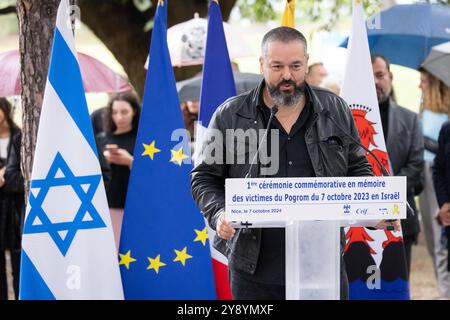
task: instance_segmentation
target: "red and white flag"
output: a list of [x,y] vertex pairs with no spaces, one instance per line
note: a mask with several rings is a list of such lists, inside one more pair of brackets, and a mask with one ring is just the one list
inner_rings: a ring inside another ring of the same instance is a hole
[[[405,254],[403,244],[402,231],[392,232],[385,230],[371,230],[361,227],[353,227],[346,230],[347,244],[344,251],[344,255],[350,287],[350,299],[409,299],[409,288],[407,277]],[[353,116],[358,129],[362,144],[374,153],[388,172],[390,172],[388,155],[385,142],[377,98],[366,29],[361,0],[354,0],[353,5],[353,22],[352,29],[348,44],[348,56],[344,79],[340,95],[348,104],[352,111]],[[382,176],[381,168],[372,156],[366,152],[367,159],[372,166],[374,175]],[[375,278],[378,274],[380,278],[378,282]],[[371,277],[375,280],[370,284]]]

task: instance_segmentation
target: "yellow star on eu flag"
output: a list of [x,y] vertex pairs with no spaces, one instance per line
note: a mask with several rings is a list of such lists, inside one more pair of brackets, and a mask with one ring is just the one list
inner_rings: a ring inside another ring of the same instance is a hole
[[173,150],[173,149],[171,150],[172,156],[173,157],[169,160],[172,162],[176,163],[180,166],[182,165],[183,159],[188,158],[188,156],[184,154],[183,153],[183,147],[179,147],[181,148],[177,151]]
[[150,145],[143,143],[142,144],[145,150],[144,151],[142,154],[142,156],[148,155],[151,159],[152,161],[154,158],[154,154],[160,152],[161,150],[156,148],[155,145],[155,140],[153,140]]
[[148,267],[147,266],[147,270],[151,269],[155,270],[156,273],[159,273],[159,268],[163,266],[166,266],[166,264],[160,261],[160,255],[159,255],[154,259],[148,257],[148,259],[150,263]]
[[131,256],[131,250],[127,250],[129,251],[125,254],[123,254],[119,253],[120,259],[119,265],[125,265],[126,269],[129,270],[130,264],[131,263],[136,261],[137,260],[132,257]]
[[173,262],[180,261],[185,267],[185,264],[186,260],[192,258],[192,256],[188,254],[187,253],[187,247],[184,247],[184,249],[180,251],[176,250],[176,249],[174,250],[177,256],[173,261],[175,261]]
[[200,231],[196,229],[194,229],[197,235],[198,236],[194,239],[194,243],[195,242],[200,240],[205,247],[206,241],[208,238],[208,234],[206,226],[202,231]]

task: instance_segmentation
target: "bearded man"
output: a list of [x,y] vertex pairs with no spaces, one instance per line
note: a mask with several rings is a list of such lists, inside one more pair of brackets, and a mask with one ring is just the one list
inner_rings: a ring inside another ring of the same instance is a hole
[[[225,192],[224,187],[226,178],[261,177],[308,177],[371,176],[372,169],[362,149],[345,135],[350,135],[359,141],[359,136],[350,110],[344,100],[328,90],[309,86],[305,80],[308,63],[307,44],[305,37],[297,30],[287,27],[278,27],[268,32],[263,39],[260,66],[264,78],[257,88],[227,100],[217,109],[210,122],[208,130],[222,133],[222,137],[206,138],[202,148],[202,155],[191,174],[191,185],[193,196],[210,225],[217,233],[214,245],[228,256],[230,281],[233,299],[240,300],[285,299],[285,228],[254,228],[234,229],[225,217]],[[252,137],[254,131],[261,137],[266,129],[278,133],[267,135],[267,153],[278,165],[276,170],[264,170],[266,164],[260,156],[255,164],[254,154],[260,149],[262,142],[252,146],[251,139],[242,138],[235,134],[230,140],[230,130],[244,132],[247,138]],[[345,300],[348,296],[348,283],[344,265],[341,258],[341,298]],[[243,155],[247,161],[235,164],[232,160]],[[387,222],[382,221],[375,227],[384,228]],[[213,156],[228,161],[210,161]],[[216,150],[213,155],[208,150]],[[400,228],[397,220],[395,227]]]

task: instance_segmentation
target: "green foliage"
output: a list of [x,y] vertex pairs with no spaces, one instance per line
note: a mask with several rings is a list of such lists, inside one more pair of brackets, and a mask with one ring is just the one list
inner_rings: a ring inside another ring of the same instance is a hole
[[152,0],[133,0],[133,2],[135,6],[139,11],[143,12],[151,8],[153,5],[151,1]]
[[[352,0],[297,0],[295,8],[296,16],[301,18],[302,21],[319,23],[318,29],[331,30],[336,24],[340,17],[351,16],[352,6]],[[241,16],[257,22],[263,22],[271,20],[280,20],[284,9],[284,4],[286,0],[238,0],[237,5],[240,11]],[[366,18],[380,11],[382,2],[378,0],[364,0],[363,2]],[[430,0],[426,1],[415,1],[418,2],[442,3],[450,5],[450,0]],[[277,11],[273,7],[283,8]]]
[[[245,18],[249,18],[253,21],[262,22],[275,19],[277,18],[277,16],[270,1],[268,0],[238,0],[237,3],[241,15]],[[280,0],[275,0],[276,2],[280,2]]]
[[[341,16],[351,15],[352,0],[297,0],[295,9],[297,17],[301,17],[308,22],[317,22],[321,25],[320,29],[330,30]],[[280,19],[284,9],[284,4],[286,0],[238,0],[237,3],[242,17],[251,19],[252,21],[263,22],[270,20],[275,20]],[[374,0],[364,0],[365,11],[368,16],[378,12],[380,8],[380,1]],[[275,12],[274,8],[275,3],[278,8],[282,7],[282,11]]]
[[115,2],[120,4],[125,5],[130,2],[132,2],[136,8],[138,10],[142,12],[146,11],[152,7],[153,5],[152,1],[150,0],[112,0]]

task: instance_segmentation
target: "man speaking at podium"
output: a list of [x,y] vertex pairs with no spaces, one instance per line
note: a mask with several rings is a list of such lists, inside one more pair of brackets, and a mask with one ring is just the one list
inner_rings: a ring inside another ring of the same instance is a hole
[[[350,137],[360,140],[351,112],[344,100],[327,90],[309,86],[305,81],[308,59],[306,38],[298,31],[288,27],[279,27],[267,32],[262,41],[262,56],[259,64],[264,78],[257,88],[226,101],[218,108],[211,119],[203,145],[201,158],[191,173],[191,184],[193,196],[210,225],[218,233],[213,245],[227,256],[229,261],[230,283],[233,300],[285,299],[285,228],[274,228],[234,229],[225,219],[225,179],[251,177],[322,177],[345,176],[372,176],[372,169],[362,149]],[[239,139],[238,132],[255,132],[267,134],[269,130],[276,133],[267,135],[267,143],[270,147],[271,170],[265,170],[263,159],[255,161],[257,152],[262,150],[263,139],[256,139],[256,147],[245,139]],[[341,254],[341,299],[348,299],[348,282]],[[245,163],[235,164],[233,160],[243,154],[247,156]],[[387,226],[387,222],[381,222],[375,227],[382,228]],[[235,130],[237,134],[230,139],[230,130]],[[399,229],[399,222],[394,222],[395,228]],[[342,230],[342,244],[346,241]],[[273,163],[277,164],[277,170],[273,170]],[[208,139],[213,131],[215,138]]]

